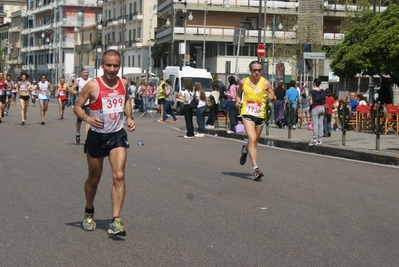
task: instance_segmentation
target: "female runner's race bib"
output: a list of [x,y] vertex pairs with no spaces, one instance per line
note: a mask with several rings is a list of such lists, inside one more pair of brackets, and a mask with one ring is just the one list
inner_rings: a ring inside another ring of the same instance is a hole
[[255,102],[247,102],[246,109],[247,114],[253,116],[257,117],[261,115],[261,103]]

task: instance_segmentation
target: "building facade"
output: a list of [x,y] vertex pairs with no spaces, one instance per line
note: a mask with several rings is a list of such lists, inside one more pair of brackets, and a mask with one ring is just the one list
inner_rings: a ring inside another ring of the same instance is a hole
[[115,49],[121,52],[122,56],[122,76],[136,76],[150,68],[150,60],[151,46],[153,45],[154,31],[157,25],[157,19],[153,19],[157,12],[157,0],[109,0],[104,2],[103,13],[104,24],[103,27],[103,40],[104,50],[109,49]]
[[[170,19],[171,27],[159,27],[156,36],[158,46],[163,46],[166,51],[163,56],[167,65],[188,65],[209,68],[211,72],[226,81],[228,75],[249,75],[248,64],[258,58],[257,48],[260,43],[265,45],[265,57],[261,58],[264,62],[265,75],[272,81],[288,82],[292,79],[299,80],[305,80],[309,77],[324,76],[328,75],[328,60],[303,60],[303,52],[321,51],[321,47],[334,45],[343,39],[342,28],[343,22],[349,11],[358,9],[355,4],[341,5],[322,0],[280,1],[215,0],[158,0],[158,14]],[[377,12],[384,11],[385,7],[378,7]],[[161,18],[157,24],[163,23]]]
[[[43,0],[41,1],[29,1],[27,11],[22,12],[21,18],[23,27],[21,31],[21,53],[22,69],[27,72],[31,73],[31,79],[39,79],[41,75],[46,75],[49,81],[57,84],[60,78],[64,77],[68,80],[75,75],[75,47],[76,43],[75,36],[75,32],[80,31],[84,26],[95,24],[99,12],[101,15],[101,6],[103,1],[89,0]],[[82,44],[78,43],[76,50],[78,51]]]

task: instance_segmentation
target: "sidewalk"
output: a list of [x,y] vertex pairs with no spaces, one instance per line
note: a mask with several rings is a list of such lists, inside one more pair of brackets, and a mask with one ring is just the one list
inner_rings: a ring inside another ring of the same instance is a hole
[[[399,136],[393,133],[386,135],[380,135],[380,149],[376,151],[376,136],[374,133],[358,132],[352,130],[346,132],[346,145],[342,146],[342,132],[332,132],[331,137],[324,137],[322,140],[323,144],[319,146],[309,147],[308,144],[312,137],[312,131],[307,130],[307,124],[300,129],[291,130],[291,139],[288,139],[288,129],[280,129],[273,125],[269,125],[269,135],[266,135],[266,125],[264,128],[259,143],[276,147],[297,150],[305,152],[320,154],[370,162],[391,165],[399,165]],[[216,134],[223,137],[239,139],[243,140],[247,138],[245,134],[234,134],[228,135],[224,124],[224,119],[218,121],[221,125],[213,130],[206,129],[205,132],[212,135]]]

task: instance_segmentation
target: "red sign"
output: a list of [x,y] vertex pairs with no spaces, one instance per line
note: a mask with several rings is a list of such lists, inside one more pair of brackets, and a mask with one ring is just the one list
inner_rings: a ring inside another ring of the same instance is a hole
[[258,57],[263,58],[265,56],[266,50],[264,45],[263,44],[259,44],[257,48],[257,53]]

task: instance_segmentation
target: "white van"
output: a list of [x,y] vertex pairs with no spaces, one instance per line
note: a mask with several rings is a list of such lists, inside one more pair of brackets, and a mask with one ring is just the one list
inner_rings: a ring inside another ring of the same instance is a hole
[[179,99],[182,90],[184,90],[184,81],[189,78],[193,83],[200,82],[207,96],[211,93],[213,80],[211,73],[205,69],[200,69],[194,68],[187,66],[182,67],[176,66],[167,66],[164,70],[164,82],[169,78],[172,82],[173,89],[177,96],[176,101],[172,107],[172,109],[176,110],[176,114],[182,114],[183,106],[183,101]]

